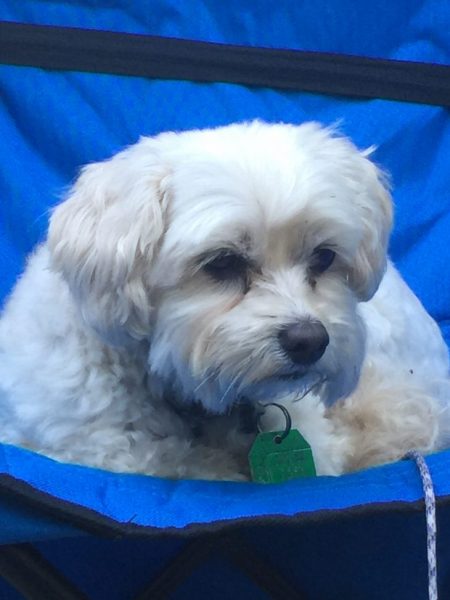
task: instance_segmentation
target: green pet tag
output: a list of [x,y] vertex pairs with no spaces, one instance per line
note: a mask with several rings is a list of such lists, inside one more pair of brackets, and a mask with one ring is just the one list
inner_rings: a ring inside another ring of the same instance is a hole
[[284,432],[266,432],[258,434],[251,448],[249,455],[249,461],[252,480],[261,483],[278,483],[299,477],[315,476],[316,472],[311,447],[297,429],[290,429],[288,433]]

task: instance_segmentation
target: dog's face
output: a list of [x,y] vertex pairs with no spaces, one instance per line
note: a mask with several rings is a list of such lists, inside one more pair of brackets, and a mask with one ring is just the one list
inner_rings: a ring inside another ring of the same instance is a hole
[[357,313],[357,302],[369,299],[376,290],[385,268],[387,241],[391,223],[391,199],[375,166],[349,142],[314,124],[294,126],[255,123],[147,138],[108,161],[85,169],[68,200],[55,209],[48,239],[56,268],[65,276],[87,322],[109,343],[124,344],[131,338],[149,340],[149,372],[187,401],[198,400],[211,412],[224,413],[239,397],[258,398],[304,389],[317,382],[327,404],[349,394],[356,386],[364,353],[364,327]]

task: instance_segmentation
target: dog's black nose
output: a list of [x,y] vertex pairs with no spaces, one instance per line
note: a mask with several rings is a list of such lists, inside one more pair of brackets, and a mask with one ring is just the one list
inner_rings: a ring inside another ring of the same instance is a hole
[[305,366],[311,365],[318,361],[323,354],[329,342],[329,337],[327,331],[320,321],[305,320],[300,322],[290,324],[282,328],[278,335],[280,345],[285,352],[294,363]]

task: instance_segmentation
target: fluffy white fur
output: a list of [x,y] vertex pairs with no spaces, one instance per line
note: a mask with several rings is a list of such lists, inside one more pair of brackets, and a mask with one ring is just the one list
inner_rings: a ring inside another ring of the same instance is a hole
[[[385,256],[391,224],[391,199],[382,175],[364,152],[359,152],[348,140],[313,123],[296,126],[253,123],[146,138],[107,161],[86,167],[68,196],[53,212],[47,241],[36,250],[8,302],[0,323],[0,439],[61,459],[116,470],[165,476],[244,480],[248,475],[246,456],[254,435],[241,433],[230,408],[243,396],[250,402],[277,400],[286,403],[296,425],[311,443],[319,473],[333,474],[398,459],[413,447],[428,453],[450,443],[448,402],[450,398],[448,353],[438,328]],[[309,319],[322,321],[331,339],[322,357],[293,380],[288,375],[300,372],[280,347],[277,333],[285,324]],[[227,249],[248,260],[247,285],[238,280],[217,282],[206,270],[211,256]],[[212,414],[200,439],[194,437],[188,420],[166,401],[168,395],[179,404],[198,402]],[[337,255],[329,269],[312,278],[310,264],[316,248],[332,248]],[[267,411],[265,426],[276,427],[279,411]],[[316,381],[321,381],[299,402],[294,401]]]

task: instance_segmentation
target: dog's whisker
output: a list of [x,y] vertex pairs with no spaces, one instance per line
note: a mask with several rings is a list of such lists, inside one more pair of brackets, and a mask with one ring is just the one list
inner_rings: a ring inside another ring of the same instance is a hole
[[252,365],[254,361],[254,352],[251,352],[240,364],[240,368],[238,372],[241,382],[238,389],[240,392],[244,386],[244,389],[248,382],[245,381],[246,376],[250,373]]
[[232,379],[230,383],[225,392],[221,398],[219,402],[219,404],[222,404],[224,402],[227,395],[232,388],[235,384],[238,379],[239,379],[239,375],[238,375]]
[[320,376],[319,379],[310,384],[307,388],[300,393],[299,394],[293,401],[293,403],[299,402],[303,399],[316,388],[318,387],[327,381],[327,377],[325,376]]
[[215,372],[212,372],[207,376],[197,385],[193,391],[194,396],[196,392],[205,384],[213,378],[216,374]]

